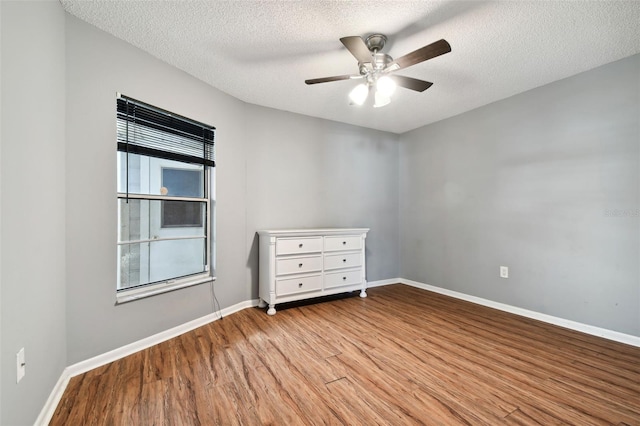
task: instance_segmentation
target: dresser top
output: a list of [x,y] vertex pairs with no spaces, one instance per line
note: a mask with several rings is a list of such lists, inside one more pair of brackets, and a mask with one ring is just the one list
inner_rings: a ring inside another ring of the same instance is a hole
[[292,229],[270,230],[259,230],[258,233],[261,236],[272,236],[276,237],[297,236],[306,236],[329,235],[363,234],[366,234],[369,230],[369,228],[319,228],[317,229]]

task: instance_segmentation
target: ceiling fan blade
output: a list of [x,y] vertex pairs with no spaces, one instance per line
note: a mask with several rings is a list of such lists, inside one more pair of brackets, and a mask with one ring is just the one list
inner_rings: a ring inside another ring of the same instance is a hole
[[340,38],[340,40],[343,44],[358,61],[360,63],[370,63],[374,60],[367,46],[362,38],[358,36],[349,36],[347,37]]
[[393,75],[389,77],[394,80],[398,86],[399,86],[419,92],[422,92],[427,89],[433,85],[433,83],[409,77],[403,76]]
[[322,78],[310,79],[304,81],[308,85],[329,82],[344,80],[353,79],[363,77],[359,75],[341,75],[339,76],[335,76]]
[[416,50],[408,54],[396,59],[386,67],[391,71],[393,71],[409,67],[416,64],[433,58],[449,52],[451,51],[451,47],[447,41],[442,39],[433,43]]

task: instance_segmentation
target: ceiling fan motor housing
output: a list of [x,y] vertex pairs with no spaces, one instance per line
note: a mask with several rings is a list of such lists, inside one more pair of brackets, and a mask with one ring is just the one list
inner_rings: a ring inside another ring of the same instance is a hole
[[387,54],[383,53],[377,53],[374,55],[374,68],[378,69],[382,69],[384,68],[393,61],[392,57]]
[[361,75],[366,77],[369,83],[374,83],[377,78],[379,73],[389,64],[393,61],[393,57],[381,52],[387,40],[387,36],[380,34],[371,34],[366,38],[365,43],[371,53],[372,59],[371,63],[363,63],[359,62],[359,71]]

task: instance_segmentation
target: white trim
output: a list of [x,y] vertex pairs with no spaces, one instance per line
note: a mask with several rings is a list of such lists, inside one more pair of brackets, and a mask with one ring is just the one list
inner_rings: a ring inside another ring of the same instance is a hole
[[[221,318],[217,313],[213,313],[172,328],[105,353],[69,366],[65,368],[40,413],[35,423],[36,426],[47,425],[50,421],[71,377],[81,374],[175,337]],[[367,282],[367,288],[379,287],[398,283],[445,295],[522,316],[614,341],[640,347],[640,337],[626,334],[581,323],[497,302],[402,278],[389,279]],[[227,316],[244,309],[258,306],[259,299],[254,299],[236,304],[221,311],[221,317]]]
[[400,278],[397,282],[425,290],[434,292],[481,305],[533,319],[599,337],[633,346],[640,347],[640,337],[598,327],[533,311],[518,307],[473,296],[415,281]]
[[68,368],[65,368],[50,394],[44,406],[38,416],[34,424],[36,426],[43,426],[48,425],[52,417],[69,382],[71,376],[69,375]]
[[244,309],[257,306],[259,299],[256,299],[242,302],[221,310],[220,314],[216,313],[209,314],[191,321],[156,334],[131,343],[94,357],[71,365],[65,368],[49,396],[35,423],[36,426],[45,425],[49,423],[68,384],[70,378],[107,364],[190,331],[197,328]]
[[[117,360],[175,337],[217,320],[221,318],[217,313],[212,313],[156,334],[131,343],[94,357],[77,363],[68,367],[71,377],[78,375]],[[226,316],[244,309],[257,306],[258,299],[242,302],[224,309],[221,312],[222,317]]]
[[187,277],[172,279],[156,283],[143,286],[139,288],[134,288],[126,290],[122,290],[116,293],[116,305],[127,303],[137,300],[169,292],[188,287],[202,284],[213,281],[216,281],[216,277],[212,277],[208,271],[206,272]]
[[391,279],[372,281],[368,281],[367,284],[367,288],[371,288],[376,287],[402,283],[401,279],[399,278],[393,278],[395,279]]

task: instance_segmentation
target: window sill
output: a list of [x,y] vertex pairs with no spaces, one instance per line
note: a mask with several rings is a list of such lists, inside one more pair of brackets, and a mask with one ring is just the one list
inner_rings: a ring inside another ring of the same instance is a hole
[[173,283],[163,283],[157,284],[147,289],[140,289],[123,291],[116,294],[116,305],[127,303],[137,300],[173,291],[180,289],[214,281],[217,279],[211,276],[201,276],[191,279]]

